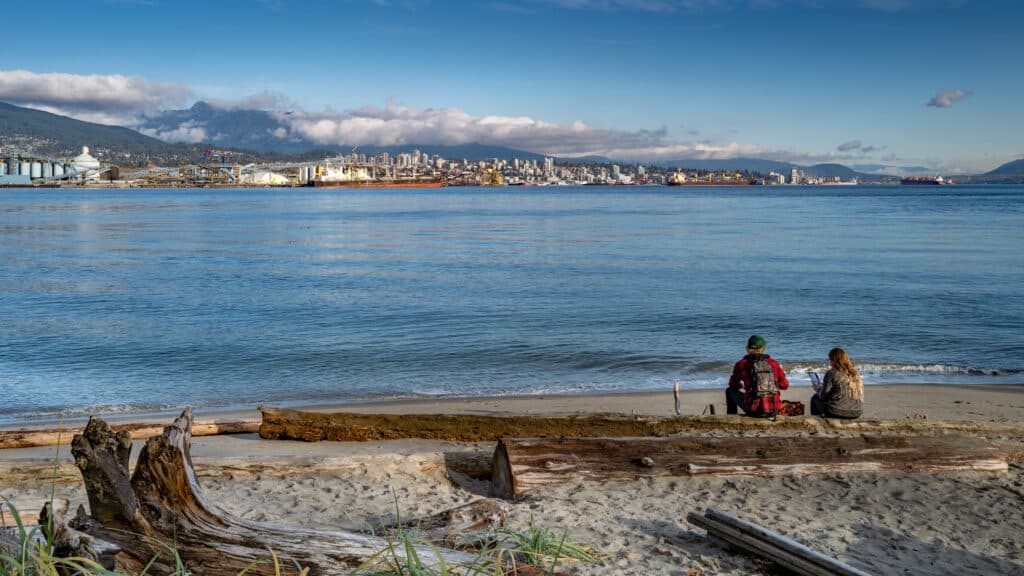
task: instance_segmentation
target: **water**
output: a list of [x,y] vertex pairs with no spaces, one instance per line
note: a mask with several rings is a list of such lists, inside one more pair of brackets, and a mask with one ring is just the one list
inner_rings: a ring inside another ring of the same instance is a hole
[[1024,352],[1024,187],[536,188],[404,190],[5,190],[0,200],[0,422],[98,411],[151,411],[186,405],[229,408],[427,395],[449,396],[640,390],[723,386],[750,333],[762,333],[794,381],[805,382],[807,369],[823,369],[828,349],[842,345],[860,365],[868,383],[913,382],[990,383],[1021,382]]

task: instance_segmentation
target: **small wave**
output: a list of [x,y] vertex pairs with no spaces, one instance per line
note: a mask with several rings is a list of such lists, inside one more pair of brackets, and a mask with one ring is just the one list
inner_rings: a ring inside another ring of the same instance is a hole
[[[1010,376],[1024,374],[1024,370],[1012,369],[975,367],[935,363],[916,363],[872,362],[855,362],[858,369],[862,374],[878,376],[893,375],[925,375],[948,376]],[[783,363],[787,373],[805,374],[814,371],[826,371],[829,367],[823,363],[803,362],[795,362]]]

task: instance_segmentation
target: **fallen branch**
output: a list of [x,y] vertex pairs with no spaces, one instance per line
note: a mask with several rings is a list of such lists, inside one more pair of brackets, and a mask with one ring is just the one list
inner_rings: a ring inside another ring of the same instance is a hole
[[778,534],[756,524],[736,517],[730,514],[709,508],[703,516],[695,512],[686,515],[689,522],[706,530],[708,534],[751,553],[765,558],[795,573],[807,576],[871,576],[866,572],[848,565],[814,550],[788,537]]

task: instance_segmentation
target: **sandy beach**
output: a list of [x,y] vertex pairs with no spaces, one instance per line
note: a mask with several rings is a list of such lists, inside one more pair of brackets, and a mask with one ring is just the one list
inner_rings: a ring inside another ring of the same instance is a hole
[[[680,476],[609,482],[575,481],[534,493],[512,504],[509,525],[522,529],[531,523],[568,532],[572,540],[593,546],[603,557],[597,564],[567,563],[562,567],[574,574],[686,574],[691,569],[703,574],[763,574],[759,560],[710,543],[703,532],[686,522],[687,513],[711,507],[728,511],[798,540],[818,550],[874,574],[1024,574],[1024,465],[1020,461],[1022,438],[1012,435],[990,439],[1012,454],[1008,473],[859,473],[758,478],[747,476]],[[231,512],[255,520],[358,530],[395,514],[395,501],[404,518],[423,516],[488,496],[490,483],[447,471],[444,459],[452,454],[490,455],[495,444],[408,440],[362,443],[269,441],[252,434],[194,438],[192,454],[200,481],[210,497]],[[1024,385],[972,386],[869,386],[864,419],[916,419],[1024,424]],[[315,407],[327,411],[361,411],[383,413],[448,413],[553,415],[607,413],[668,416],[674,414],[671,390],[664,393],[453,400],[430,399]],[[0,495],[33,512],[53,492],[77,505],[87,499],[66,447],[61,447],[54,473],[55,447],[0,450]],[[684,392],[682,414],[700,414],[710,402],[724,413],[721,391]],[[810,388],[793,388],[783,398],[807,401]]]

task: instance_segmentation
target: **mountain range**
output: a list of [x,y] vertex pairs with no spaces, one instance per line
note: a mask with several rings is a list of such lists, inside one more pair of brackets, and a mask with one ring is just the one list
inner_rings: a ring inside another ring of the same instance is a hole
[[[165,111],[144,118],[135,129],[91,123],[32,109],[0,102],[0,147],[57,158],[75,156],[83,145],[88,145],[96,156],[108,162],[125,166],[165,165],[199,160],[205,150],[212,147],[236,150],[235,159],[240,162],[269,161],[286,159],[313,160],[331,154],[349,152],[354,149],[366,154],[388,153],[393,155],[417,149],[426,154],[475,161],[494,158],[542,161],[545,155],[498,146],[475,143],[459,145],[412,144],[399,146],[364,146],[357,143],[327,146],[293,135],[279,118],[281,114],[251,109],[225,108],[199,102],[187,109]],[[809,177],[852,179],[868,182],[894,179],[884,170],[895,168],[901,173],[931,174],[931,169],[917,166],[892,167],[876,164],[848,166],[832,163],[807,166],[756,158],[741,157],[730,159],[684,159],[656,162],[659,167],[668,168],[789,174],[794,167]],[[956,177],[962,182],[1024,182],[1024,158],[1003,165],[985,174]],[[577,163],[616,164],[614,159],[598,157],[568,159]],[[628,166],[636,162],[617,162]]]

